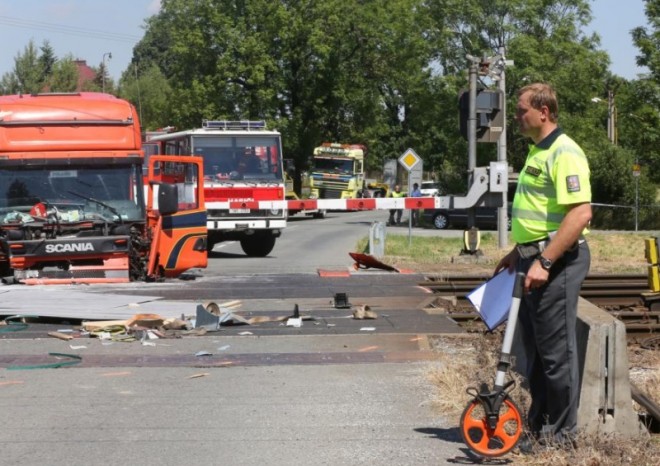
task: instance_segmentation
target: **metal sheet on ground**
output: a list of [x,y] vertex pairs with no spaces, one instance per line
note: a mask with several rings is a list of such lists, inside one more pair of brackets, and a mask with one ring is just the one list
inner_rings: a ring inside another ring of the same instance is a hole
[[97,319],[102,320],[127,319],[138,313],[157,313],[164,317],[179,317],[183,312],[187,315],[195,313],[195,304],[173,301],[163,301],[160,297],[139,295],[105,294],[102,297],[95,293],[59,288],[49,288],[45,289],[28,287],[0,289],[0,315],[31,315],[43,317],[53,317],[77,319]]

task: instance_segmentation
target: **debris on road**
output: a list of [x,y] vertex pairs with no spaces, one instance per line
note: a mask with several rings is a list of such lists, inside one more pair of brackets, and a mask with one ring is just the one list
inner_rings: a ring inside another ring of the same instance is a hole
[[377,319],[377,314],[373,311],[372,311],[368,305],[360,305],[353,313],[353,318],[358,320],[367,319]]
[[59,332],[60,331],[51,331],[53,332],[48,332],[48,335],[52,337],[67,341],[72,339],[75,338],[71,335]]

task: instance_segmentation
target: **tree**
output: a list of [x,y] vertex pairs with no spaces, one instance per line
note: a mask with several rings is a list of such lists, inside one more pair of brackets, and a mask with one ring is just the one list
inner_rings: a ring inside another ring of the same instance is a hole
[[79,73],[76,65],[73,56],[69,54],[66,57],[55,62],[52,69],[52,73],[50,77],[50,90],[53,92],[74,92],[77,90]]
[[[437,53],[434,58],[438,72],[448,89],[444,96],[443,105],[452,108],[453,113],[447,113],[439,124],[438,133],[445,141],[455,141],[457,134],[448,134],[446,127],[456,132],[456,100],[460,89],[467,89],[468,54],[475,57],[496,56],[503,46],[506,58],[514,60],[515,65],[506,68],[507,100],[507,160],[514,170],[520,169],[525,161],[529,141],[517,132],[512,112],[517,100],[517,90],[529,82],[544,81],[552,83],[559,94],[562,126],[581,143],[594,136],[593,124],[586,123],[582,117],[590,104],[590,97],[599,94],[607,75],[608,56],[598,49],[599,39],[595,36],[587,37],[581,32],[591,18],[588,2],[584,0],[437,0],[429,2],[434,27],[430,34]],[[495,158],[495,144],[477,144],[477,165],[484,165]],[[467,150],[457,150],[446,154],[453,160],[445,160],[445,165],[465,169],[467,165]],[[493,82],[481,77],[482,86],[494,86]],[[460,145],[454,143],[455,149],[460,149]]]
[[40,80],[44,83],[48,82],[51,76],[54,72],[54,67],[57,60],[53,49],[48,40],[45,40],[40,48],[41,54],[38,59],[38,61],[41,72]]
[[5,73],[0,81],[0,93],[6,94],[53,92],[71,92],[77,90],[78,80],[78,70],[70,54],[61,60],[57,59],[53,49],[48,41],[44,41],[39,53],[33,41],[30,41],[22,53],[18,53],[14,60],[15,66],[12,72]]
[[369,164],[379,167],[383,159],[398,155],[411,142],[409,121],[421,110],[430,73],[428,66],[431,54],[429,45],[418,31],[425,30],[422,3],[418,0],[400,0],[388,2],[387,9],[380,1],[348,2],[342,0],[270,1],[202,0],[195,2],[171,0],[163,2],[160,13],[148,21],[145,37],[135,49],[134,60],[155,62],[173,88],[174,125],[186,127],[197,126],[203,118],[264,118],[283,132],[286,152],[296,158],[300,166],[310,155],[313,147],[326,140],[366,143],[370,148]]
[[119,96],[134,103],[138,111],[143,131],[156,129],[172,124],[171,105],[172,89],[157,65],[153,64],[139,74],[136,69],[137,65],[133,65],[133,74],[130,68],[124,72],[120,81]]
[[37,93],[42,91],[44,85],[42,69],[39,62],[38,53],[37,49],[32,39],[25,48],[22,54],[19,53],[14,60],[15,67],[14,68],[15,82],[18,87],[8,90],[12,93]]
[[640,55],[636,57],[637,66],[645,66],[649,68],[652,78],[656,83],[660,83],[660,0],[644,0],[645,4],[645,13],[649,25],[648,29],[641,26],[633,29],[632,34],[633,42],[640,51]]

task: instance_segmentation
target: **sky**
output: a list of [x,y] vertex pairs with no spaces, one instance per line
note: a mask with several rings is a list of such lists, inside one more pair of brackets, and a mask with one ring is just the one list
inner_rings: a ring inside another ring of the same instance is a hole
[[[0,76],[13,70],[15,55],[22,53],[31,38],[38,48],[48,39],[58,58],[70,54],[76,59],[86,60],[89,66],[98,66],[104,61],[111,77],[117,81],[130,62],[133,48],[143,35],[144,20],[159,11],[160,0],[0,0]],[[611,61],[611,72],[629,80],[646,71],[635,66],[635,57],[638,52],[631,41],[630,30],[638,26],[647,26],[643,0],[592,0],[592,12],[594,19],[586,32],[597,32],[601,38],[601,48],[609,53]]]

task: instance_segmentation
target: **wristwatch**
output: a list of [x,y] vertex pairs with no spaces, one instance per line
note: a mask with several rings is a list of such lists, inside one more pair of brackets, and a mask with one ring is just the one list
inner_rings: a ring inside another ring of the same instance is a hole
[[538,259],[542,268],[545,270],[549,272],[553,264],[553,261],[547,258],[542,255],[540,255]]

